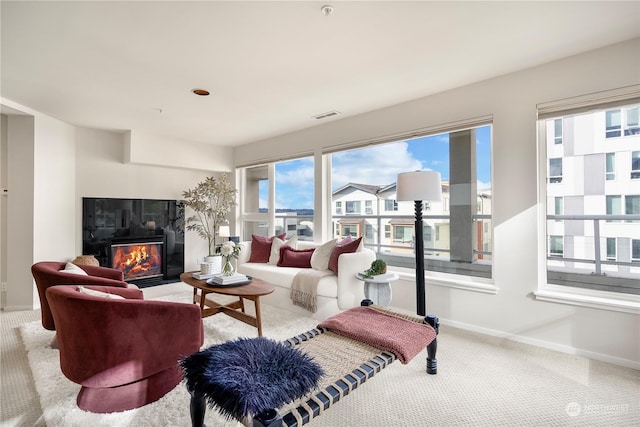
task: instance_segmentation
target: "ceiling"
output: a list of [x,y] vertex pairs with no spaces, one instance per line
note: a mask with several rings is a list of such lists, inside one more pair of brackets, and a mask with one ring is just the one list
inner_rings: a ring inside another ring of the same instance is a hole
[[[229,146],[239,145],[326,123],[501,75],[640,36],[640,1],[498,2],[370,1],[295,1],[97,2],[1,1],[1,97],[77,126],[119,131],[134,130],[170,138]],[[319,121],[312,116],[336,110],[342,114]],[[190,92],[195,88],[204,88],[212,94],[203,98]],[[333,6],[334,12],[325,16],[320,7],[327,3]]]

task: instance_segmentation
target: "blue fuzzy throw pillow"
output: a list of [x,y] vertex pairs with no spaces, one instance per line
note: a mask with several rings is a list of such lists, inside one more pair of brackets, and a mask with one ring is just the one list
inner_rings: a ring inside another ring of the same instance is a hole
[[296,349],[263,337],[258,338],[243,338],[210,347],[187,357],[180,361],[180,365],[183,370],[187,389],[190,393],[204,396],[210,406],[217,407],[221,414],[228,419],[242,420],[248,415],[253,416],[272,407],[276,409],[305,395],[310,391],[317,388],[318,381],[324,374],[323,369],[309,356]]

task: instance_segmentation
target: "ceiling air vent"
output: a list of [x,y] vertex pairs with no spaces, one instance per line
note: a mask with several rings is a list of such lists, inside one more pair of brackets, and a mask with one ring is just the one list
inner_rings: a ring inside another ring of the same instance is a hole
[[341,114],[337,111],[330,111],[325,113],[324,113],[313,116],[313,118],[317,119],[318,120],[323,119]]

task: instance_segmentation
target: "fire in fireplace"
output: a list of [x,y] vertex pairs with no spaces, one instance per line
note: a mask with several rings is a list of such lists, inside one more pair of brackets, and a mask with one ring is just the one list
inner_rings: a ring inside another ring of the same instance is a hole
[[162,266],[162,255],[163,241],[149,242],[125,243],[111,245],[111,251],[112,267],[123,272],[125,281],[156,277],[163,275]]

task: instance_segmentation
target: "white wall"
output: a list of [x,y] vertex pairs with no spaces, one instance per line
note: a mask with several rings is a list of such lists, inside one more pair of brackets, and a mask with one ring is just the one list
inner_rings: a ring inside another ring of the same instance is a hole
[[33,284],[29,270],[33,257],[33,229],[34,225],[33,210],[34,165],[33,161],[34,151],[33,143],[34,127],[34,118],[27,116],[10,116],[8,122],[8,170],[7,223],[6,244],[8,249],[6,259],[7,273],[7,298],[6,309],[20,309],[27,308],[33,304],[34,295]]
[[[640,39],[636,39],[541,66],[383,109],[240,147],[236,151],[236,164],[247,164],[307,150],[312,151],[327,147],[420,129],[487,115],[493,115],[493,222],[494,226],[493,279],[499,291],[494,295],[427,284],[427,309],[451,324],[486,332],[565,351],[574,352],[630,366],[640,367],[640,315],[621,312],[538,301],[532,295],[545,278],[544,269],[538,269],[539,238],[538,221],[536,104],[640,83]],[[415,292],[412,281],[401,280],[394,283],[394,305],[415,309]]]
[[129,131],[124,134],[125,148],[125,155],[124,162],[129,163],[144,164],[157,166],[178,167],[199,170],[209,170],[233,172],[233,148],[180,140],[174,138],[162,137],[139,131]]
[[7,231],[3,235],[3,243],[7,248],[3,266],[6,270],[7,290],[5,310],[29,309],[39,306],[38,295],[29,269],[34,262],[46,259],[60,259],[74,255],[75,249],[74,211],[75,177],[73,168],[74,152],[73,127],[62,122],[26,109],[19,114],[10,114],[3,123],[6,127],[7,160]]

